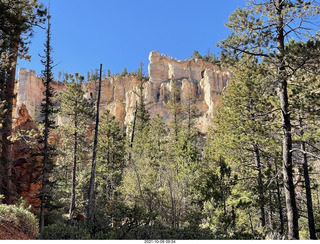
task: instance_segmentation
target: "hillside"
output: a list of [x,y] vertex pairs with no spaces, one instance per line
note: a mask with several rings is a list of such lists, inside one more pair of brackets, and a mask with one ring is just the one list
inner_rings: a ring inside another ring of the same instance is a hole
[[[35,239],[38,234],[39,234],[38,221],[35,215],[31,211],[31,206],[27,207],[28,205],[26,200],[20,199],[17,203],[13,205],[9,205],[0,203],[0,240],[31,240]],[[2,197],[0,194],[0,199]]]
[[36,239],[35,236],[29,235],[22,230],[18,227],[9,223],[4,222],[0,222],[0,240],[32,240]]

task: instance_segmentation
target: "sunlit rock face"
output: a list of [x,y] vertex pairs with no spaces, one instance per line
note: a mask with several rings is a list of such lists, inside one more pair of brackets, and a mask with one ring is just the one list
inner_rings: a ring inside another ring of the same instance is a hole
[[[231,73],[217,65],[199,59],[177,60],[162,54],[157,51],[152,51],[149,56],[148,74],[149,78],[144,84],[144,96],[147,108],[152,119],[158,114],[162,116],[165,123],[169,124],[173,117],[170,112],[170,106],[169,102],[173,91],[173,86],[177,88],[178,99],[181,104],[191,104],[196,107],[200,114],[196,122],[197,127],[203,132],[206,132],[211,119],[213,111],[223,89],[228,83],[231,78]],[[134,76],[128,76],[122,77],[117,75],[103,79],[101,93],[100,111],[103,112],[108,109],[125,128],[133,121],[136,103],[139,99],[138,85],[140,81]],[[33,70],[28,70],[21,68],[19,71],[19,78],[16,89],[17,93],[17,108],[23,102],[31,115],[34,116],[43,98],[43,87],[41,79],[37,76]],[[82,88],[85,92],[85,97],[93,102],[97,100],[98,82],[88,82],[82,84]],[[53,85],[58,93],[65,89],[64,83],[56,81]],[[63,119],[58,120],[59,123],[63,123]]]
[[[31,146],[30,142],[36,142],[36,138],[28,138],[30,137],[19,140],[16,140],[12,145],[12,156],[14,168],[13,166],[12,171],[12,179],[13,190],[20,196],[27,200],[29,204],[37,210],[41,203],[39,199],[34,197],[39,193],[39,191],[42,185],[40,180],[42,157],[40,156],[35,156],[39,154],[42,145],[40,144],[36,147]],[[21,103],[17,109],[17,117],[14,122],[13,127],[13,139],[17,133],[22,130],[25,131],[34,130],[36,135],[40,133],[37,127],[29,114],[25,104]],[[17,201],[18,197],[14,200]]]
[[177,60],[162,54],[162,55],[157,51],[152,51],[149,56],[149,80],[145,86],[145,97],[148,104],[151,103],[148,107],[152,118],[158,114],[162,115],[166,123],[170,123],[172,116],[170,112],[169,100],[173,90],[173,80],[175,80],[175,85],[178,90],[179,97],[181,104],[186,106],[190,103],[197,108],[201,115],[197,120],[197,126],[202,132],[206,132],[211,119],[213,111],[224,87],[226,86],[231,78],[231,73],[217,65],[199,59]]

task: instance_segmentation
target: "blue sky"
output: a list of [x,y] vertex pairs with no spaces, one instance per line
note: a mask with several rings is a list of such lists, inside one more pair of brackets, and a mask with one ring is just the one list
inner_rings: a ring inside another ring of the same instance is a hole
[[[190,58],[194,50],[198,50],[203,55],[207,53],[208,47],[212,53],[218,53],[219,49],[215,46],[218,41],[227,38],[228,30],[224,25],[228,20],[229,14],[239,6],[242,7],[246,4],[244,0],[199,0],[195,1],[183,0],[118,0],[114,1],[106,0],[51,0],[50,9],[52,17],[52,46],[54,51],[52,55],[55,63],[54,71],[56,80],[58,71],[72,73],[78,72],[86,77],[87,72],[96,69],[102,62],[104,70],[110,69],[112,74],[121,73],[125,66],[129,72],[138,70],[140,61],[144,62],[144,69],[147,70],[149,52],[156,50],[179,60]],[[45,40],[45,30],[35,27],[35,34],[30,45],[31,62],[19,60],[18,68],[22,67],[35,70],[39,76],[42,68],[38,54],[43,54],[43,44]],[[38,0],[47,6],[49,0]]]

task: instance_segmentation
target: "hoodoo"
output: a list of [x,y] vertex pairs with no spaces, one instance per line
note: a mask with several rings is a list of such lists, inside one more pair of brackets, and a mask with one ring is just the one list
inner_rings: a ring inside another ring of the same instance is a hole
[[[223,89],[228,83],[231,77],[231,73],[227,70],[222,68],[218,65],[199,59],[177,60],[160,53],[157,51],[152,51],[149,56],[149,63],[148,68],[149,80],[145,83],[144,92],[145,99],[151,118],[159,114],[164,118],[164,122],[168,124],[172,119],[172,115],[170,115],[168,103],[172,89],[172,80],[176,80],[176,85],[179,91],[181,102],[192,99],[192,102],[200,112],[201,116],[197,120],[197,126],[202,132],[206,132],[214,108],[218,100]],[[123,77],[117,75],[103,79],[101,94],[101,104],[100,108],[102,111],[109,109],[112,115],[114,115],[118,121],[126,126],[133,120],[134,111],[137,98],[137,92],[139,81],[135,76],[127,75]],[[30,114],[34,116],[36,111],[42,100],[44,88],[40,79],[33,70],[27,70],[21,67],[19,70],[19,80],[17,84],[17,108],[20,104],[24,103]],[[82,85],[86,92],[85,96],[93,101],[96,99],[97,83],[93,82],[87,82]],[[65,89],[64,83],[57,80],[54,84],[54,88],[59,92]]]

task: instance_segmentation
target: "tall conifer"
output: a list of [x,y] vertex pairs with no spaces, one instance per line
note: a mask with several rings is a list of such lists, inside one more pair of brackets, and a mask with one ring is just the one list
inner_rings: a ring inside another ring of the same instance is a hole
[[[69,213],[69,217],[72,218],[75,209],[76,201],[76,178],[77,168],[79,153],[79,145],[80,147],[79,141],[80,136],[87,136],[87,134],[83,134],[84,129],[92,122],[93,116],[93,107],[91,103],[84,97],[84,92],[81,88],[81,82],[85,79],[81,76],[75,75],[76,80],[71,76],[70,75],[71,82],[66,84],[67,88],[68,89],[60,93],[58,99],[61,104],[61,109],[60,114],[65,117],[69,119],[68,127],[69,126],[72,128],[73,134],[72,133],[73,141],[73,153],[72,182],[70,204]],[[78,81],[79,83],[75,82]]]
[[[12,133],[12,113],[14,97],[14,91],[16,68],[18,57],[23,58],[30,59],[29,54],[27,56],[29,39],[34,32],[34,27],[44,23],[46,11],[43,6],[36,1],[22,0],[17,1],[5,0],[0,1],[0,33],[1,37],[0,46],[0,101],[4,101],[5,109],[2,111],[5,111],[3,118],[3,126],[0,132],[2,138],[1,143],[1,159],[0,170],[1,174],[0,179],[0,191],[8,197],[8,202],[10,202],[13,188],[11,180],[11,174],[13,166],[11,151],[11,144],[8,138]],[[4,186],[3,182],[7,182],[6,187]]]
[[41,153],[43,158],[42,165],[42,186],[40,192],[41,205],[40,214],[40,232],[42,232],[44,227],[45,221],[45,211],[46,207],[49,202],[49,193],[50,195],[49,186],[49,173],[53,163],[52,161],[53,157],[54,149],[50,143],[49,138],[51,130],[55,127],[54,114],[54,104],[53,99],[55,91],[52,87],[52,83],[54,80],[52,71],[53,67],[53,62],[51,54],[52,53],[51,38],[51,29],[50,16],[48,16],[48,23],[46,40],[44,53],[46,54],[42,58],[41,62],[44,66],[44,70],[42,72],[42,79],[45,89],[43,93],[44,97],[43,101],[41,105],[41,115],[42,123],[44,127],[43,132],[43,141],[41,141],[44,145]]

